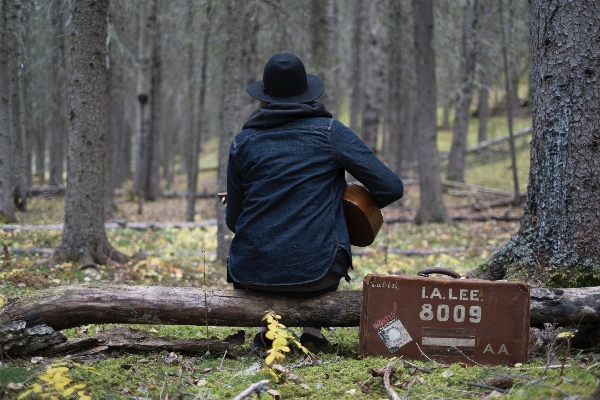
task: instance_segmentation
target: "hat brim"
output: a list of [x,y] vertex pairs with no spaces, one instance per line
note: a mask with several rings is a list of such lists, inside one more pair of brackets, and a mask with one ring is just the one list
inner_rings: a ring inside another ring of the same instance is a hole
[[303,103],[315,100],[321,96],[324,90],[324,83],[317,75],[307,74],[307,89],[304,93],[297,95],[288,97],[274,96],[265,93],[262,88],[263,84],[263,79],[251,85],[246,89],[246,92],[255,99],[270,103]]

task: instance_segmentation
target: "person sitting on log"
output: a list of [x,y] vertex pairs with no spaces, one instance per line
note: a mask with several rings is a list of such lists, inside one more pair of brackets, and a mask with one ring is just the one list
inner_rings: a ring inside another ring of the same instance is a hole
[[[307,73],[301,60],[293,54],[275,54],[264,67],[263,79],[246,88],[248,94],[259,101],[259,108],[252,113],[231,143],[227,171],[227,197],[226,224],[235,235],[230,246],[227,279],[237,289],[257,290],[301,298],[314,296],[337,290],[341,277],[349,281],[348,269],[352,267],[351,247],[342,204],[342,196],[346,187],[345,172],[349,173],[369,190],[379,207],[383,208],[403,196],[403,184],[399,177],[382,163],[355,133],[331,116],[322,103],[315,101],[324,92],[324,83],[319,77]],[[310,343],[317,348],[330,344],[320,331],[320,327],[305,327],[300,342],[304,345]],[[262,328],[253,340],[254,347],[269,347],[271,343],[265,336],[266,328]]]

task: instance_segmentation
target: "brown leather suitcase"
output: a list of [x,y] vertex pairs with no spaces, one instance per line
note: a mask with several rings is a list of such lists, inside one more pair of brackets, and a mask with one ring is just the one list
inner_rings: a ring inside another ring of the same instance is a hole
[[[421,271],[418,276],[405,276],[369,274],[363,280],[360,328],[359,350],[360,356],[371,355],[390,357],[400,356],[426,361],[430,359],[445,363],[456,362],[491,365],[523,363],[528,360],[530,308],[529,285],[523,282],[490,281],[475,279],[463,279],[451,271],[433,268]],[[450,274],[454,279],[428,277],[432,273]]]

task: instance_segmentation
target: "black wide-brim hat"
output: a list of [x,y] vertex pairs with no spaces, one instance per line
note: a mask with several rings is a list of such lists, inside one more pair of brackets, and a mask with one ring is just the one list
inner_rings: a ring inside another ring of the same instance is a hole
[[307,74],[303,63],[297,56],[287,53],[273,55],[265,66],[263,74],[263,79],[249,86],[246,90],[249,95],[259,100],[270,103],[303,103],[312,101],[321,96],[324,90],[324,83],[317,75]]

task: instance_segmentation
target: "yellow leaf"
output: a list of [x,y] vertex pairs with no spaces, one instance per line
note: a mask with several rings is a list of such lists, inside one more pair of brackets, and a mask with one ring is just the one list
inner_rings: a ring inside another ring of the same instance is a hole
[[80,397],[80,399],[87,400],[91,400],[91,396],[85,395],[85,392],[83,391],[78,391],[77,393]]
[[41,395],[40,393],[40,398],[43,399],[44,399],[50,396],[50,394],[48,393],[42,393]]
[[290,336],[286,331],[282,329],[278,329],[277,334],[278,338],[279,336],[285,338],[286,338]]
[[61,394],[66,397],[67,396],[73,393],[76,390],[72,387],[68,388]]
[[277,337],[273,342],[273,348],[279,348],[282,346],[283,346],[287,345],[287,341],[286,339],[279,336],[277,336]]
[[52,400],[59,400],[59,398],[53,395],[49,398]]
[[20,395],[18,396],[17,400],[20,400],[28,396],[32,391],[31,389],[29,390],[28,390],[24,392]]
[[288,346],[280,346],[279,349],[280,350],[284,352],[289,352],[290,350]]
[[40,393],[42,390],[43,389],[41,385],[37,383],[34,383],[32,386],[32,391],[35,393]]
[[68,380],[64,381],[64,380],[55,383],[55,389],[60,392],[61,392],[64,390],[65,386],[69,384],[71,381],[72,380]]
[[275,358],[275,353],[271,353],[265,360],[265,363],[268,365],[272,364],[274,362]]
[[276,337],[276,335],[274,331],[269,331],[265,333],[265,337],[271,340],[274,340]]
[[566,332],[562,332],[556,336],[558,337],[556,338],[571,338],[575,336],[575,332],[571,332],[565,331]]
[[78,389],[82,389],[86,387],[86,384],[84,383],[80,383],[82,384],[73,385],[73,388]]

